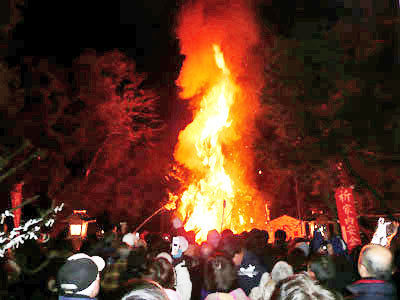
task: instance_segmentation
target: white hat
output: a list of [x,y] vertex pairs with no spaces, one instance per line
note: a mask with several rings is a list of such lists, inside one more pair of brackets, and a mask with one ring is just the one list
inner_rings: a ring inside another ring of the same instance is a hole
[[92,260],[96,265],[98,269],[99,273],[100,272],[104,269],[105,265],[105,261],[99,256],[90,256],[84,253],[78,253],[71,256],[67,259],[68,261],[73,260],[75,260],[85,258]]
[[172,258],[170,254],[169,256],[169,254],[165,252],[162,252],[160,253],[155,257],[159,258],[163,258],[167,260],[172,264],[173,263],[173,259]]
[[105,262],[101,257],[97,256],[90,257],[86,254],[82,253],[78,253],[73,255],[68,258],[66,263],[60,268],[57,275],[57,279],[59,286],[63,293],[70,294],[74,294],[78,292],[82,291],[89,287],[95,280],[99,278],[99,272],[103,270],[105,266]]
[[139,240],[139,237],[136,235],[132,233],[128,233],[124,235],[122,241],[123,242],[132,247],[134,247],[135,243],[135,242]]

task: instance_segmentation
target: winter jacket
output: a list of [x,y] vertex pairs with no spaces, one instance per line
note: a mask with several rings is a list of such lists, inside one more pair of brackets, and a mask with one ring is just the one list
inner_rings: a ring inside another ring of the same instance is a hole
[[243,259],[238,271],[238,283],[240,288],[248,295],[249,295],[252,288],[258,286],[258,285],[263,274],[267,271],[265,267],[260,262],[256,255],[244,249]]
[[352,293],[355,300],[393,300],[397,299],[397,295],[396,288],[391,282],[380,280],[373,278],[363,278],[355,282],[346,288]]
[[188,269],[185,265],[185,261],[181,262],[175,266],[176,282],[176,290],[180,296],[182,300],[189,300],[191,299],[192,287],[192,283],[190,277],[190,275]]

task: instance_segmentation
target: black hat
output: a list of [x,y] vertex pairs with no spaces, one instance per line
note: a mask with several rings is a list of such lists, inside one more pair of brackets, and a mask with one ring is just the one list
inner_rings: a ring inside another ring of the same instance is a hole
[[75,254],[69,258],[65,264],[61,267],[58,273],[58,282],[61,292],[65,294],[73,294],[83,290],[87,288],[95,281],[97,277],[99,272],[104,268],[104,260],[99,257],[91,257],[84,254]]

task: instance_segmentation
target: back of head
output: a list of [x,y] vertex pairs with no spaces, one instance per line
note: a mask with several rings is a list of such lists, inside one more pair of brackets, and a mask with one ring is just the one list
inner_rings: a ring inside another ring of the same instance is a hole
[[282,243],[286,241],[287,236],[285,231],[280,229],[279,229],[275,231],[274,235],[276,243]]
[[275,300],[334,300],[335,296],[331,292],[324,288],[314,283],[313,280],[304,274],[296,274],[281,281],[277,286],[271,298]]
[[315,275],[316,279],[319,283],[324,285],[328,283],[328,281],[332,280],[335,278],[336,274],[335,264],[330,256],[322,255],[318,255],[316,254],[311,257],[308,264],[309,270],[312,271]]
[[286,278],[294,274],[292,266],[287,263],[288,262],[282,261],[278,261],[274,266],[271,272],[271,278],[276,282],[277,282]]
[[151,261],[147,270],[143,276],[144,278],[152,280],[160,284],[163,288],[172,289],[174,288],[175,281],[174,276],[174,270],[172,265],[167,259],[162,257],[158,257]]
[[222,239],[230,238],[230,237],[234,236],[234,232],[233,234],[232,230],[228,229],[226,229],[222,231],[221,236]]
[[228,292],[231,290],[234,283],[236,279],[236,273],[235,268],[231,260],[224,256],[220,255],[216,255],[209,258],[205,266],[204,277],[204,281],[206,289],[211,292]]
[[127,269],[133,276],[140,277],[146,267],[146,254],[147,256],[146,250],[142,247],[141,247],[133,249],[130,253],[127,259]]
[[221,237],[221,236],[217,230],[213,229],[214,230],[210,230],[207,235],[207,242],[215,248],[217,248],[219,244]]
[[200,254],[202,258],[207,258],[211,256],[214,251],[214,249],[209,243],[205,242],[203,242],[200,247]]
[[[359,272],[361,266],[364,266],[368,273],[366,276],[370,277],[374,277],[381,280],[390,280],[392,275],[393,267],[393,256],[389,249],[378,245],[370,244],[365,246],[361,251],[358,264],[359,264]],[[366,277],[364,276],[360,273],[361,277]]]
[[296,273],[307,270],[307,258],[302,249],[298,248],[293,248],[289,253],[287,257],[287,261],[293,268],[294,273]]
[[343,240],[340,238],[341,237],[335,236],[330,241],[332,245],[334,253],[337,255],[346,255],[347,253],[347,246]]
[[157,283],[153,281],[149,280],[141,280],[135,279],[128,282],[126,286],[122,289],[129,291],[124,293],[121,300],[169,300],[167,295],[161,286]]
[[267,231],[256,229],[252,229],[249,234],[249,236],[246,243],[247,249],[248,249],[255,253],[261,252],[265,251],[265,247],[269,244],[268,243],[269,236]]
[[224,253],[230,257],[234,257],[235,254],[239,253],[243,250],[244,246],[244,244],[243,239],[238,236],[233,236],[231,237],[226,239],[223,244],[220,248]]
[[91,257],[84,253],[78,253],[69,257],[64,265],[58,270],[57,277],[61,295],[77,295],[96,296],[99,291],[99,284],[100,280],[99,273],[105,268],[105,262],[100,256],[93,256]]

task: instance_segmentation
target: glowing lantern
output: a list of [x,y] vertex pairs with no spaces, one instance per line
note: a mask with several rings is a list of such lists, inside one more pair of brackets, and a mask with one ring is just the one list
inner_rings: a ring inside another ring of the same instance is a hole
[[95,220],[91,218],[86,214],[86,210],[74,210],[72,215],[70,216],[68,221],[69,223],[69,234],[70,238],[75,239],[79,239],[83,240],[86,238],[87,234],[88,224],[96,221]]

